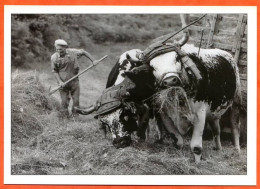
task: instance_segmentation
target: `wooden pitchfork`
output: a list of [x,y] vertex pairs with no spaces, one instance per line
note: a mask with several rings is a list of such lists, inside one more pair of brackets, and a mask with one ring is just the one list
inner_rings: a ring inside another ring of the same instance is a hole
[[[94,64],[93,64],[82,71],[65,82],[64,81],[64,85],[65,85],[71,81],[78,77],[90,69],[95,66],[109,56],[107,55],[106,55],[100,59]],[[51,95],[60,89],[62,86],[58,86],[51,90],[49,90],[49,95]]]

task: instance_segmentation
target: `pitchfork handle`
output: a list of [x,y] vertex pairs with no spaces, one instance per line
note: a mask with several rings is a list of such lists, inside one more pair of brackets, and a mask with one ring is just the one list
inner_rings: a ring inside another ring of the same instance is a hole
[[[95,66],[103,60],[109,56],[107,55],[106,55],[100,59],[94,64],[93,64],[85,69],[85,70],[82,71],[65,82],[64,81],[64,85],[65,85],[71,81],[78,77],[90,69]],[[61,88],[61,86],[59,86],[48,93],[50,94],[48,95],[51,95]]]

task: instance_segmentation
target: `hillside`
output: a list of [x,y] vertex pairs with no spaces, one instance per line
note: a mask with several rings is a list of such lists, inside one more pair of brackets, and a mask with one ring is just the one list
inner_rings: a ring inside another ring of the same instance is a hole
[[[143,43],[147,44],[151,40],[159,36],[172,32],[180,27],[179,15],[158,15],[156,16],[147,14],[133,15],[108,15],[97,14],[93,15],[12,15],[12,66],[17,67],[38,68],[40,62],[48,62],[54,50],[53,44],[56,39],[61,38],[66,40],[70,47],[81,48],[86,49],[92,53],[96,54],[97,52],[95,48],[93,50],[93,44],[100,44],[98,45],[121,43]],[[171,20],[178,20],[174,22]],[[147,22],[149,19],[149,25]]]

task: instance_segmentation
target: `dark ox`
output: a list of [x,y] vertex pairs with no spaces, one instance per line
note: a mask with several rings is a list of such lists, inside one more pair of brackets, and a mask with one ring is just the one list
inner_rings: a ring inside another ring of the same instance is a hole
[[[234,62],[232,55],[225,51],[218,49],[200,49],[200,54],[198,55],[199,49],[193,45],[188,44],[184,45],[180,43],[175,43],[176,47],[176,51],[169,52],[160,55],[150,60],[150,66],[154,67],[153,73],[156,78],[158,84],[161,88],[180,87],[186,91],[188,103],[191,109],[191,112],[180,117],[180,125],[173,124],[176,117],[173,113],[173,107],[162,107],[163,110],[160,116],[167,130],[172,133],[177,137],[179,147],[182,148],[183,144],[182,136],[191,128],[193,128],[191,141],[190,144],[191,149],[195,156],[195,161],[199,162],[201,157],[202,149],[202,135],[206,122],[210,125],[212,129],[217,150],[221,149],[219,120],[226,110],[232,106],[231,120],[235,146],[238,151],[240,150],[239,143],[239,107],[241,99],[240,79],[237,66]],[[189,65],[188,63],[184,61],[189,61]]]
[[112,69],[109,75],[105,90],[98,100],[96,104],[85,110],[78,109],[78,112],[82,114],[88,114],[96,110],[96,118],[100,121],[102,128],[111,132],[113,141],[113,145],[117,148],[125,147],[131,145],[131,133],[136,130],[138,136],[143,139],[145,138],[144,133],[148,124],[149,110],[148,106],[142,101],[154,94],[154,78],[151,67],[147,65],[142,65],[136,57],[136,54],[142,51],[137,49],[133,49],[122,54],[119,60]]

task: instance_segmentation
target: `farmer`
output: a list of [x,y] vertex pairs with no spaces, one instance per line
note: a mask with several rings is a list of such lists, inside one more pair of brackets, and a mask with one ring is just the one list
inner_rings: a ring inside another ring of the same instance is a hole
[[68,45],[66,41],[62,39],[57,39],[54,44],[56,51],[51,57],[51,67],[59,86],[61,86],[60,91],[59,89],[61,100],[61,113],[62,117],[67,116],[65,117],[69,117],[69,113],[68,108],[70,100],[70,95],[71,97],[73,102],[72,109],[72,113],[75,114],[74,108],[75,106],[79,106],[79,92],[80,94],[79,80],[80,79],[76,78],[70,82],[65,85],[64,82],[65,82],[74,76],[78,74],[79,70],[79,67],[77,59],[81,57],[81,56],[85,56],[88,58],[95,64],[96,62],[92,56],[89,53],[82,49],[74,49],[68,48]]

